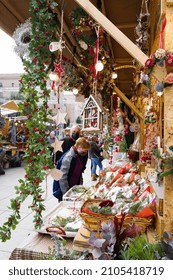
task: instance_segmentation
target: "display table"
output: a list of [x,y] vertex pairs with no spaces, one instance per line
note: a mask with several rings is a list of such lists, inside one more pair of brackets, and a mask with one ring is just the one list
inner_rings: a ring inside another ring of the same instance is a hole
[[[35,233],[32,234],[23,242],[16,248],[15,248],[11,254],[9,259],[12,260],[36,260],[43,259],[49,255],[49,248],[53,248],[55,246],[55,242],[51,239],[51,236],[47,234],[42,234],[33,232]],[[67,241],[67,245],[68,249],[72,251],[73,247],[73,238],[68,238]]]

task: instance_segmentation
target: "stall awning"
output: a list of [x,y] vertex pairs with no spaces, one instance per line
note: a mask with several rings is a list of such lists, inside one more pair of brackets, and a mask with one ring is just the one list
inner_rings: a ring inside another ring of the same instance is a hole
[[7,115],[12,114],[16,112],[19,112],[20,111],[18,106],[15,101],[9,101],[1,105],[0,106],[1,114],[3,115]]

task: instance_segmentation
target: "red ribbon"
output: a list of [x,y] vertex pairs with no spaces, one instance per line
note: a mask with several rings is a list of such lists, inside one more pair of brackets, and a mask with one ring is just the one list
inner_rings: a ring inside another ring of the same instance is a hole
[[52,81],[51,88],[53,91],[55,88],[55,81]]
[[166,26],[166,19],[165,17],[163,23],[162,28],[160,34],[159,48],[161,48],[162,50],[163,46],[163,33]]

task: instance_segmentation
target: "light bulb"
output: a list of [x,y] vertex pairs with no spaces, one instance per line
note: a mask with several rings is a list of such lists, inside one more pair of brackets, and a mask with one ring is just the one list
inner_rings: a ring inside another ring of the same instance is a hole
[[116,79],[117,77],[117,73],[113,72],[112,75],[112,79]]
[[104,67],[104,66],[102,62],[103,61],[98,60],[96,64],[96,66],[95,66],[97,71],[102,71]]
[[78,93],[78,89],[76,88],[75,87],[72,91],[74,95],[77,95]]
[[56,81],[57,75],[56,73],[51,72],[49,75],[49,79],[52,81]]
[[53,81],[59,81],[59,78],[57,74],[53,72],[52,71],[49,75],[50,80]]

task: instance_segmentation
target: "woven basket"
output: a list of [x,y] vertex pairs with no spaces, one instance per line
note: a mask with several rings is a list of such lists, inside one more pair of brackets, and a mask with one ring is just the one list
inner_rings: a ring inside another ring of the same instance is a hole
[[[82,219],[88,227],[94,230],[98,230],[97,231],[101,229],[101,223],[103,222],[107,222],[110,220],[112,220],[113,222],[115,215],[113,214],[107,214],[109,215],[103,214],[97,214],[99,213],[93,214],[88,214],[84,212],[83,213],[83,208],[87,207],[90,205],[101,204],[99,203],[105,200],[101,199],[90,199],[85,201],[80,210],[80,215]],[[152,224],[153,220],[152,218],[141,218],[133,216],[126,216],[124,220],[123,227],[129,227],[133,224],[141,228],[141,232],[145,232],[148,226]],[[119,220],[121,219],[121,215],[117,216],[116,214],[116,216]]]

